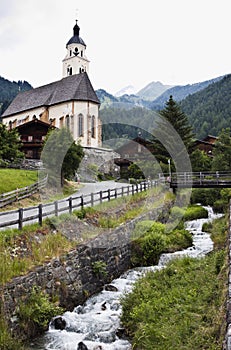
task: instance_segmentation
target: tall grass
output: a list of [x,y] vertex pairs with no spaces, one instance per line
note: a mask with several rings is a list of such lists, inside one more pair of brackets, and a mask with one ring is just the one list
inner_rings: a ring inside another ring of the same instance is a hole
[[[71,242],[59,232],[52,232],[49,227],[43,227],[43,230],[37,225],[26,226],[22,231],[14,230],[10,230],[2,231],[0,237],[0,284],[3,284],[15,277],[26,273],[34,267],[43,263],[51,259],[55,256],[59,256],[65,252],[69,251],[74,246],[74,242]],[[36,240],[33,238],[35,235],[40,238]]]

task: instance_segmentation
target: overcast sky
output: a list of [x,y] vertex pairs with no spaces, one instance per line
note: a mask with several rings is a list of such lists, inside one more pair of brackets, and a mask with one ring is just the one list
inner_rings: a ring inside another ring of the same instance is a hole
[[95,89],[102,88],[113,93],[130,84],[140,89],[152,81],[160,81],[165,84],[174,85],[200,82],[226,74],[231,73],[231,42],[230,0],[99,0],[0,0],[0,76],[10,80],[27,80],[34,88],[62,78],[62,61],[66,53],[66,44],[72,35],[76,17],[80,28],[80,34],[87,46],[86,54],[90,62],[90,78]]

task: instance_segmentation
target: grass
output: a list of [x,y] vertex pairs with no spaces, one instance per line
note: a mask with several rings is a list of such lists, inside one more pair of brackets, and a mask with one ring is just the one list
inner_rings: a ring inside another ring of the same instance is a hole
[[0,185],[0,194],[12,191],[17,189],[18,188],[22,188],[30,185],[38,181],[38,175],[37,171],[26,170],[14,169],[0,169],[0,176],[1,180]]
[[204,258],[196,259],[187,257],[180,259],[176,259],[169,263],[165,269],[149,273],[144,277],[136,282],[132,292],[122,297],[122,322],[132,340],[133,349],[152,350],[186,350],[190,349],[197,350],[220,350],[224,341],[226,324],[225,325],[227,285],[227,271],[228,267],[226,242],[227,238],[227,218],[222,218],[209,225],[214,243],[214,251]]

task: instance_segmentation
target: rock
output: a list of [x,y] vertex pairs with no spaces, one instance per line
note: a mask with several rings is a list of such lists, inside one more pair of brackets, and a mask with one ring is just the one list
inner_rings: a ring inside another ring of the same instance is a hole
[[87,346],[82,342],[79,342],[77,348],[77,350],[88,350]]
[[52,320],[52,324],[53,324],[55,329],[60,330],[64,330],[66,326],[66,322],[65,319],[64,319],[60,316],[57,317]]
[[121,327],[119,327],[116,332],[116,334],[118,338],[122,338],[122,339],[126,337],[126,332],[125,328]]
[[105,311],[107,309],[106,304],[106,302],[104,302],[101,306],[101,310]]
[[105,285],[105,290],[108,291],[118,292],[118,291],[117,287],[116,287],[112,285]]

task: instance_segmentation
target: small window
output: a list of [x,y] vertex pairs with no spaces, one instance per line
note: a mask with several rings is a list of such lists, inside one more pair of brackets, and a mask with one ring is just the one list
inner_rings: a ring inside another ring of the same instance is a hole
[[81,51],[81,57],[83,57],[83,51]]
[[33,136],[29,135],[28,138],[28,142],[32,142],[33,140]]
[[72,50],[70,50],[70,57],[72,54]]

